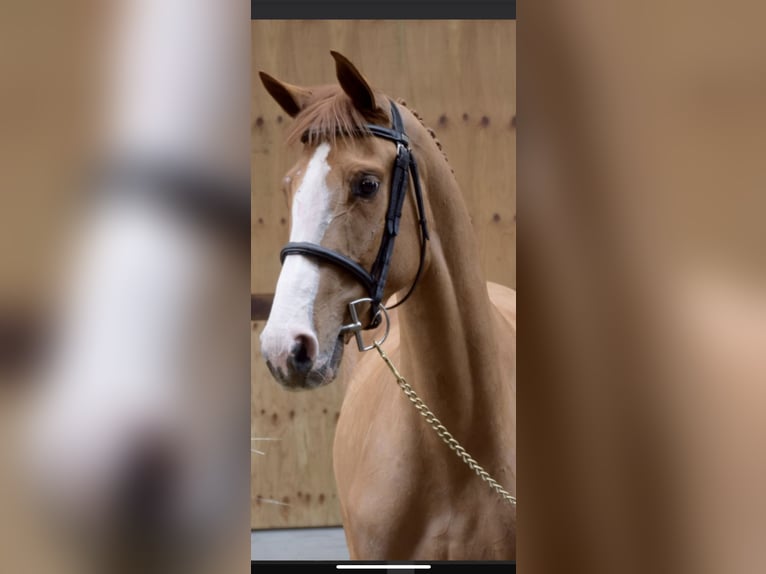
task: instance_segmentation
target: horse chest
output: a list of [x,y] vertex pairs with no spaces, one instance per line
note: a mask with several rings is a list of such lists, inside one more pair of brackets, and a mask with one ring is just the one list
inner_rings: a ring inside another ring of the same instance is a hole
[[339,498],[351,556],[364,558],[402,556],[412,550],[402,548],[401,533],[409,518],[411,508],[416,504],[428,474],[413,442],[413,429],[407,412],[401,408],[408,406],[398,394],[400,389],[373,364],[369,369],[362,362],[358,365],[354,382],[348,388],[336,430],[334,449],[334,466]]
[[372,376],[363,380],[361,388],[350,388],[344,401],[336,432],[334,455],[336,478],[342,497],[354,490],[384,494],[396,492],[396,498],[407,498],[415,495],[415,490],[424,469],[414,440],[419,432],[412,424],[412,416],[402,408],[408,406],[399,394],[396,385],[380,376]]
[[[467,477],[460,461],[432,432],[392,380],[388,371],[358,365],[367,377],[359,379],[348,390],[337,427],[334,454],[335,472],[345,531],[352,559],[428,559],[466,559],[478,557],[489,559],[506,559],[514,553],[512,516],[477,477]],[[490,519],[499,509],[501,513],[496,520]]]

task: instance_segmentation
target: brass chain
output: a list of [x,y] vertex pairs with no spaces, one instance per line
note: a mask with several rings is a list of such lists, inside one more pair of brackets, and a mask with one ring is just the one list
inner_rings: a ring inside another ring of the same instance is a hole
[[399,386],[405,394],[442,440],[483,480],[500,495],[503,500],[515,506],[517,502],[515,497],[508,492],[497,482],[477,463],[448,431],[420,398],[410,384],[403,378],[376,340],[373,344],[396,378]]

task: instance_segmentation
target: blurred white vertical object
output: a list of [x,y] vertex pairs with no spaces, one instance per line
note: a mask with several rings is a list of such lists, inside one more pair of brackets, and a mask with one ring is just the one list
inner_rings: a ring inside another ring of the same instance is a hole
[[113,57],[105,59],[112,73],[109,97],[111,112],[107,118],[107,145],[123,153],[150,153],[155,157],[181,161],[216,170],[224,170],[235,176],[249,176],[249,5],[240,0],[135,0],[122,3],[119,13],[120,24]]
[[[104,195],[84,213],[80,240],[69,263],[72,278],[65,293],[55,349],[30,422],[29,440],[23,451],[50,522],[62,539],[81,540],[84,559],[97,572],[140,571],[144,572],[221,571],[221,559],[244,570],[249,552],[249,276],[249,248],[241,232],[229,233],[249,218],[249,188],[230,184],[249,180],[249,5],[235,0],[133,0],[120,3],[105,60],[110,66],[101,155],[113,163],[134,162],[135,177],[99,180],[97,192]],[[198,176],[207,178],[204,202],[185,200],[186,188],[177,184],[169,194],[167,179],[153,179],[158,167],[181,177],[177,181],[194,184]],[[211,226],[188,214],[203,213],[220,201],[242,206],[246,213],[229,224],[224,216]],[[142,174],[142,161],[153,169]]]

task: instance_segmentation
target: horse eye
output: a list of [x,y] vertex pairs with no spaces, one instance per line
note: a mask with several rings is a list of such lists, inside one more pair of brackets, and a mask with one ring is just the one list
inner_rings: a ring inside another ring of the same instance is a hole
[[380,183],[376,177],[367,175],[357,180],[353,187],[353,194],[360,197],[369,198],[375,195],[379,189]]

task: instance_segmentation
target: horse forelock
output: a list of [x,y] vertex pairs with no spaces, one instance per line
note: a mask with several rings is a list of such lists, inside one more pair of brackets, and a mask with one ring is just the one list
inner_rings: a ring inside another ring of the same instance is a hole
[[[382,125],[390,125],[391,119],[385,106],[380,106],[374,117],[367,117],[360,112],[339,85],[328,85],[312,88],[312,97],[307,105],[296,117],[287,135],[287,144],[293,144],[302,139],[306,133],[309,145],[328,140],[333,145],[339,136],[368,131],[366,126],[370,123],[376,123]],[[408,106],[405,100],[398,98],[397,103],[408,110],[416,119],[433,140],[453,174],[454,170],[451,165],[444,149],[434,130],[427,125],[417,111]],[[379,100],[385,99],[382,95],[378,95]]]
[[305,133],[308,137],[308,143],[315,143],[319,141],[328,141],[333,145],[338,136],[368,131],[366,126],[370,123],[385,125],[391,120],[383,108],[370,116],[363,115],[354,105],[352,101],[340,87],[335,85],[329,85],[312,88],[312,97],[303,110],[296,116],[287,136],[287,143],[291,144],[301,140]]

